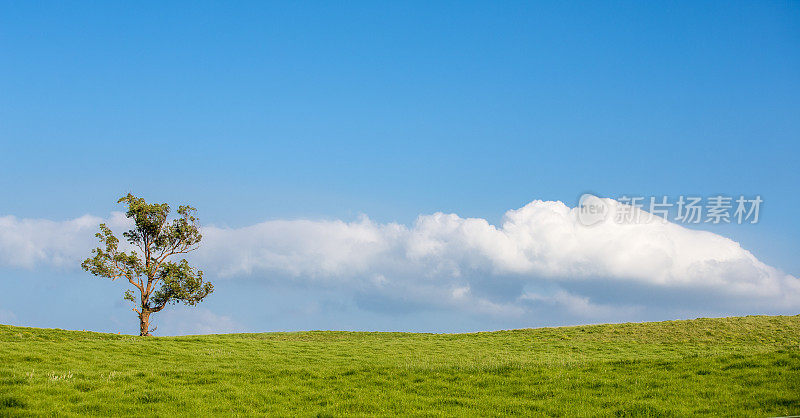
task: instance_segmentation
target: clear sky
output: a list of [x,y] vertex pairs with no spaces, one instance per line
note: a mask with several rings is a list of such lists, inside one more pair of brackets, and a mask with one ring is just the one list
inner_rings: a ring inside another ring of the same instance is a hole
[[[30,236],[85,215],[106,219],[121,208],[114,201],[129,190],[149,200],[196,205],[201,221],[229,239],[263,244],[268,249],[251,255],[287,255],[277,238],[304,236],[302,219],[322,228],[310,236],[340,237],[324,228],[341,220],[350,228],[360,228],[367,216],[380,241],[400,245],[383,230],[394,224],[419,232],[417,217],[440,212],[484,220],[500,229],[505,213],[535,200],[560,201],[572,208],[584,191],[602,196],[759,195],[765,200],[758,225],[694,226],[730,238],[771,268],[800,277],[800,229],[797,156],[800,151],[800,4],[796,2],[318,2],[71,2],[49,3],[1,1],[0,6],[0,218],[0,251],[0,323],[133,332],[137,325],[122,299],[122,283],[105,283],[79,270],[66,249],[73,241],[60,244],[67,261],[15,262],[31,254],[55,254],[52,245]],[[402,258],[381,253],[381,262],[328,252],[339,240],[315,253],[319,269],[263,263],[236,271],[207,253],[195,261],[217,275],[216,292],[198,310],[165,312],[162,328],[166,333],[280,329],[383,329],[455,331],[587,322],[658,319],[708,314],[770,313],[770,299],[746,312],[733,303],[709,309],[699,302],[708,296],[701,287],[679,290],[679,295],[655,309],[604,299],[600,280],[576,287],[558,282],[575,270],[527,270],[503,258],[474,264],[472,252],[423,253],[425,262],[403,272],[386,264],[407,261],[415,247],[403,239]],[[466,288],[475,300],[441,305],[431,301],[439,291],[404,276],[428,274],[432,257],[438,267],[455,263],[460,272],[435,277],[456,300]],[[596,315],[552,314],[534,301],[589,303]],[[283,235],[271,230],[242,238],[248,227],[267,221],[290,223]],[[378,278],[402,284],[391,298],[358,281]],[[652,282],[618,285],[629,293],[662,291]],[[615,269],[592,272],[616,280]],[[312,259],[300,257],[293,262],[307,267]],[[797,313],[795,304],[775,311]],[[456,237],[440,238],[453,249]]]

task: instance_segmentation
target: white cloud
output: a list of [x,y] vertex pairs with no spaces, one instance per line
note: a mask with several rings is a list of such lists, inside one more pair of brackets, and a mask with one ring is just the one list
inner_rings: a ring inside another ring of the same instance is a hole
[[[575,317],[622,315],[643,310],[640,301],[642,289],[653,294],[669,291],[675,301],[685,296],[705,295],[717,305],[731,307],[743,303],[754,309],[792,309],[800,306],[800,280],[763,263],[736,242],[714,233],[689,229],[657,219],[647,222],[623,224],[606,222],[587,227],[578,222],[576,209],[559,202],[535,201],[519,209],[508,211],[499,227],[479,218],[462,218],[454,214],[421,215],[412,226],[376,223],[365,217],[352,222],[316,220],[273,220],[241,228],[205,227],[203,245],[191,258],[212,276],[243,277],[346,289],[361,297],[497,316],[521,316],[530,311],[531,304],[554,306]],[[0,265],[32,268],[37,265],[76,266],[88,253],[99,218],[86,216],[70,221],[58,222],[0,217]],[[119,235],[126,219],[115,213],[108,221]],[[704,309],[700,302],[684,302],[698,312]],[[530,286],[551,289],[543,295],[529,290]],[[615,295],[602,303],[600,288]],[[619,205],[612,200],[604,200],[608,205]]]
[[[222,275],[288,276],[304,281],[349,283],[408,294],[420,289],[437,294],[432,298],[444,303],[456,303],[468,297],[480,297],[468,287],[474,280],[489,281],[496,285],[512,283],[521,287],[530,282],[569,283],[579,281],[600,281],[619,286],[627,283],[663,288],[682,288],[761,300],[780,307],[796,306],[800,292],[800,281],[761,262],[734,241],[710,232],[692,230],[660,219],[624,224],[606,222],[587,227],[578,222],[576,210],[558,202],[534,201],[520,209],[508,211],[500,227],[489,224],[486,220],[441,213],[420,216],[412,227],[394,224],[377,224],[365,218],[349,223],[338,221],[270,221],[240,229],[208,227],[204,232],[208,240],[198,255],[198,261],[206,261]],[[605,200],[608,205],[618,205],[612,200]]]
[[98,226],[102,221],[121,231],[130,224],[122,212],[113,212],[109,218],[105,220],[95,216],[87,215],[67,221],[54,221],[42,219],[19,219],[13,216],[0,216],[0,266],[18,267],[31,269],[39,265],[47,265],[60,268],[75,268],[89,253],[89,249],[97,246],[97,241],[94,236],[98,231]]

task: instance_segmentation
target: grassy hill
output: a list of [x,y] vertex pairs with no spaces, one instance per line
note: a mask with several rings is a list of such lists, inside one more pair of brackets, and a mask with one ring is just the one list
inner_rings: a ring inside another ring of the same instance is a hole
[[312,332],[145,338],[98,333],[0,326],[0,415],[81,414],[111,415],[116,412],[141,415],[273,414],[284,415],[506,414],[515,413],[530,415],[683,416],[691,414],[770,416],[800,414],[800,316],[784,317],[757,316],[653,323],[566,327],[463,334]]

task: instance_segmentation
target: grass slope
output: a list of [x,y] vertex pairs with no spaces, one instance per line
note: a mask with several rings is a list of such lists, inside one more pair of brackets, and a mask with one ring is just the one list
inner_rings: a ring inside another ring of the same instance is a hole
[[312,332],[145,338],[98,333],[0,326],[0,415],[82,414],[191,415],[223,414],[332,415],[458,414],[479,415],[519,414],[565,416],[681,416],[698,414],[768,416],[800,414],[800,316],[782,317],[757,316],[653,323],[566,327],[463,334]]

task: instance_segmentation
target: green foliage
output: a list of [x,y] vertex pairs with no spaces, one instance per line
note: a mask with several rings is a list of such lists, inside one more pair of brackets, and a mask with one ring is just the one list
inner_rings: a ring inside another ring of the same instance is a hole
[[118,251],[118,246],[119,240],[114,236],[112,231],[104,224],[100,224],[100,232],[95,235],[105,247],[105,249],[98,247],[92,251],[94,257],[86,259],[81,265],[83,269],[97,276],[115,279],[120,277],[124,277],[132,282],[145,273],[145,264],[135,252],[126,253]]
[[163,265],[160,276],[163,283],[161,288],[153,293],[152,298],[154,304],[160,306],[173,302],[181,301],[188,305],[194,305],[202,300],[213,291],[213,285],[209,282],[203,282],[203,271],[195,271],[188,263],[185,259],[178,263],[168,262]]
[[82,264],[83,269],[97,276],[111,279],[124,278],[140,293],[138,302],[131,288],[125,291],[124,299],[137,304],[139,309],[133,308],[139,314],[143,335],[148,335],[149,315],[163,309],[167,304],[182,302],[188,305],[196,305],[214,290],[211,282],[204,282],[202,271],[192,268],[184,258],[177,262],[169,261],[170,257],[180,254],[185,254],[197,249],[202,238],[195,213],[196,209],[190,206],[179,206],[177,211],[178,217],[169,222],[170,207],[167,203],[149,204],[142,198],[135,197],[130,193],[117,201],[128,205],[126,216],[134,221],[134,228],[123,233],[127,241],[139,250],[127,253],[119,250],[119,241],[105,224],[100,224],[100,232],[96,234],[102,246],[92,250],[93,257],[86,259]]
[[335,416],[349,415],[586,416],[784,416],[800,414],[800,316],[770,317],[761,316],[636,324],[601,325],[461,334],[342,332],[310,332],[143,338],[122,335],[0,326],[0,415],[75,415],[196,416],[200,415]]

